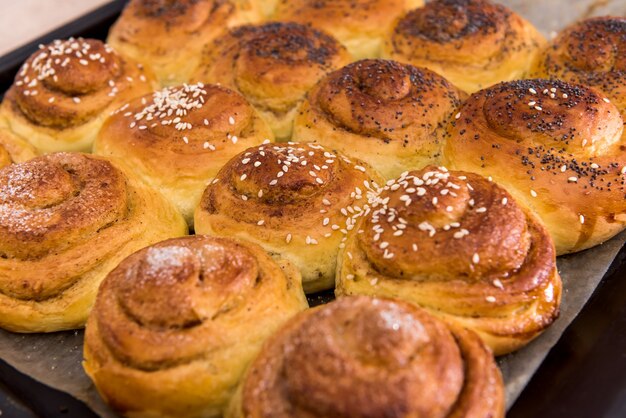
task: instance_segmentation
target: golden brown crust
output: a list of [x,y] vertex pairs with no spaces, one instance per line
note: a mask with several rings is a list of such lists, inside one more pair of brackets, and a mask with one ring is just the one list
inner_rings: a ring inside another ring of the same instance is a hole
[[109,274],[102,285],[87,327],[85,343],[85,369],[106,401],[119,411],[132,416],[189,417],[218,417],[248,364],[259,350],[264,340],[288,318],[307,307],[298,272],[287,264],[277,265],[259,246],[230,239],[196,236],[165,241],[134,253]]
[[340,256],[337,278],[337,294],[370,294],[401,298],[421,306],[449,321],[476,331],[497,354],[503,354],[519,348],[541,333],[558,315],[561,290],[561,283],[556,266],[554,247],[548,233],[535,217],[520,207],[504,189],[478,175],[429,167],[423,170],[406,173],[384,187],[379,194],[370,199],[370,210],[355,226]]
[[8,127],[8,125],[4,119],[0,118],[0,168],[2,168],[13,163],[23,162],[36,157],[38,152],[36,150],[31,144],[12,133]]
[[527,80],[501,84],[475,94],[462,106],[458,119],[449,126],[447,143],[444,150],[444,163],[452,168],[476,172],[488,176],[504,186],[522,203],[533,209],[541,218],[554,239],[558,254],[573,252],[597,245],[621,231],[626,224],[626,137],[622,137],[623,122],[617,109],[604,94],[592,89],[559,81]]
[[94,152],[101,155],[117,157],[124,160],[131,169],[146,182],[160,191],[174,203],[189,223],[193,225],[193,213],[207,184],[215,177],[221,167],[233,157],[247,148],[273,139],[272,131],[242,96],[228,89],[213,85],[187,85],[171,87],[137,99],[124,106],[106,121],[94,145]]
[[303,100],[307,92],[326,74],[350,62],[349,54],[341,44],[329,35],[306,26],[294,23],[269,23],[262,25],[251,25],[238,27],[216,40],[204,50],[201,62],[192,79],[208,83],[218,83],[239,92],[251,102],[268,122],[278,139],[287,139],[291,137],[292,124],[296,108]]
[[358,59],[379,57],[384,37],[391,28],[392,24],[396,18],[408,11],[423,5],[423,0],[279,0],[272,18],[281,21],[292,21],[312,26],[330,33],[346,46],[352,55]]
[[362,297],[351,297],[299,314],[269,340],[247,373],[239,398],[235,398],[227,418],[246,418],[383,417],[403,418],[414,417],[434,417],[495,418],[504,416],[504,402],[502,378],[490,352],[473,333],[462,329],[448,330],[444,324],[417,307],[400,301]]
[[598,17],[576,23],[563,30],[540,55],[532,73],[534,77],[558,79],[572,83],[591,86],[603,92],[619,110],[623,118],[626,118],[626,17]]
[[80,327],[84,324],[101,280],[121,259],[141,247],[166,238],[186,234],[186,226],[178,213],[157,193],[147,188],[139,181],[129,177],[107,160],[81,154],[59,153],[37,158],[24,163],[15,164],[0,170],[0,295],[0,326],[10,330],[24,332],[53,331]]
[[255,22],[260,18],[255,4],[246,0],[131,0],[124,10],[120,18],[112,27],[107,41],[122,54],[142,63],[154,71],[162,85],[175,85],[187,82],[198,61],[198,57],[203,47],[231,27],[239,24]]
[[504,6],[485,0],[439,0],[427,3],[424,7],[411,11],[397,21],[384,46],[383,57],[426,67],[442,75],[457,86],[470,93],[498,82],[523,78],[529,69],[533,58],[546,41],[531,24]]
[[6,94],[2,106],[2,113],[14,133],[30,142],[42,152],[89,150],[96,134],[103,121],[119,104],[152,90],[152,77],[137,64],[123,59],[107,45],[98,40],[71,38],[67,40],[56,40],[47,46],[43,46],[26,61],[19,71],[12,86]]
[[426,69],[420,69],[413,66],[385,60],[362,60],[330,73],[313,88],[300,108],[294,124],[294,138],[299,141],[320,143],[325,146],[362,159],[376,169],[386,178],[394,178],[407,169],[416,169],[439,161],[447,122],[457,112],[464,94],[440,76]]
[[223,236],[238,236],[257,243],[276,256],[289,260],[301,270],[305,291],[310,292],[329,288],[333,286],[337,253],[345,232],[353,227],[350,223],[351,214],[362,210],[365,194],[374,182],[379,180],[378,175],[356,160],[352,161],[315,144],[269,144],[249,149],[231,160],[220,172],[212,184],[207,187],[195,215],[195,227],[197,232]]

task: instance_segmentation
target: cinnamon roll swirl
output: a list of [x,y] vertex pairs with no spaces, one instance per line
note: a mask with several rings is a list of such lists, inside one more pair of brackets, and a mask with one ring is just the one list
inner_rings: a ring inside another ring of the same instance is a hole
[[314,418],[419,417],[504,418],[504,392],[501,376],[490,351],[473,332],[459,327],[448,328],[441,322],[413,305],[399,301],[361,297],[341,298],[325,306],[305,311],[294,318],[269,340],[249,369],[236,397],[231,404],[227,418]]
[[464,103],[457,118],[449,125],[447,142],[444,151],[444,163],[451,168],[472,171],[491,177],[505,187],[522,203],[534,210],[542,220],[553,237],[558,254],[570,253],[592,247],[608,239],[626,227],[626,136],[622,136],[624,123],[615,105],[602,93],[593,89],[560,81],[539,80],[503,83],[474,94]]
[[111,27],[107,42],[122,54],[144,64],[155,73],[161,85],[165,86],[176,85],[188,82],[192,71],[198,63],[202,48],[231,27],[241,24],[256,22],[261,18],[255,1],[251,0],[131,0],[116,23]]
[[11,165],[0,170],[0,327],[16,332],[46,332],[77,328],[84,325],[102,279],[125,257],[142,247],[164,239],[183,235],[188,231],[184,221],[174,208],[157,193],[107,160],[76,153],[58,153]]
[[304,289],[308,293],[333,287],[337,254],[347,231],[353,228],[352,215],[363,211],[367,192],[379,179],[378,175],[358,160],[352,160],[314,144],[269,144],[249,149],[236,157],[223,167],[212,184],[207,187],[195,214],[195,228],[197,232],[220,236],[231,236],[240,237],[259,244],[274,256],[291,261],[302,272]]
[[312,26],[330,33],[346,46],[349,52],[357,59],[380,57],[383,40],[397,18],[412,9],[422,6],[424,2],[420,0],[279,0],[272,18],[282,21],[293,21]]
[[557,79],[576,84],[581,84],[593,87],[603,92],[620,111],[622,118],[626,118],[626,17],[598,17],[576,23],[563,30],[550,44],[539,57],[532,73],[534,77]]
[[0,110],[0,115],[6,119],[12,133],[32,143],[41,152],[72,151],[89,151],[100,127],[109,114],[127,100],[150,92],[153,86],[152,77],[142,66],[120,57],[112,48],[98,40],[91,39],[71,38],[67,40],[57,40],[48,45],[43,46],[26,61],[19,71],[13,84],[6,94]]
[[295,119],[293,139],[305,142],[315,142],[349,155],[361,158],[387,178],[394,178],[406,170],[421,168],[440,160],[446,126],[449,119],[457,113],[462,99],[466,96],[440,76],[426,69],[420,69],[413,66],[385,60],[362,60],[326,75],[308,94]]
[[351,59],[345,48],[331,36],[312,28],[295,23],[269,23],[262,25],[249,25],[233,29],[227,34],[217,39],[204,50],[200,64],[193,76],[193,80],[208,83],[218,83],[241,93],[259,112],[266,119],[278,140],[285,140],[291,137],[293,121],[299,104],[303,101],[306,94],[325,74],[349,63]]
[[272,131],[254,109],[241,95],[225,88],[201,83],[168,88],[134,100],[121,108],[106,121],[94,145],[94,153],[117,157],[124,160],[131,169],[148,184],[161,192],[173,202],[189,223],[193,225],[193,213],[205,188],[227,161],[247,148],[273,139]]
[[503,6],[487,0],[438,0],[427,3],[424,7],[411,11],[397,21],[384,45],[383,57],[413,64],[417,66],[426,67],[438,73],[463,90],[470,93],[500,82],[523,78],[530,69],[533,59],[545,43],[545,39],[532,25],[514,12]]
[[394,181],[390,181],[378,194],[370,195],[370,211],[358,219],[339,257],[336,295],[367,294],[395,297],[409,301],[448,321],[475,331],[496,354],[503,354],[516,350],[540,334],[558,316],[562,286],[556,264],[554,246],[547,231],[530,211],[522,209],[504,189],[479,175],[461,172],[449,172],[444,168],[429,167],[423,170],[406,173]]
[[141,250],[125,259],[103,282],[86,329],[84,351],[84,368],[105,400],[116,410],[126,416],[139,417],[221,417],[222,410],[247,366],[260,349],[264,340],[293,315],[307,307],[298,272],[287,263],[277,264],[258,246],[240,241],[202,236],[196,236],[165,241]]

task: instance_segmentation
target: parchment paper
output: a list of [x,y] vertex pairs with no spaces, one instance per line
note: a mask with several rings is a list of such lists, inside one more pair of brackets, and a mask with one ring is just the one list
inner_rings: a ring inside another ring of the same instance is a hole
[[[507,405],[511,406],[563,332],[579,313],[608,269],[626,240],[626,231],[602,245],[579,254],[559,258],[558,263],[564,287],[561,316],[545,333],[522,350],[499,359],[506,385]],[[116,417],[102,401],[81,367],[83,331],[64,332],[44,335],[19,335],[0,330],[0,357],[18,370],[45,384],[70,394],[83,401],[102,417]],[[626,0],[501,0],[500,2],[509,6],[531,21],[547,36],[579,18],[609,14],[626,16]]]

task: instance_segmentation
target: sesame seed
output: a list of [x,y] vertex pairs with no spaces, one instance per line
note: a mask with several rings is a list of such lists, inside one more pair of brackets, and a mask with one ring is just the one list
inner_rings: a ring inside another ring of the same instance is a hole
[[249,198],[245,195],[241,195],[241,199],[244,201],[247,201],[248,199]]
[[488,296],[485,298],[487,302],[492,303],[496,302],[496,298],[493,296]]
[[261,188],[257,194],[258,197],[261,198],[262,198],[263,194],[263,190]]
[[566,166],[565,164],[561,166],[560,170],[561,172],[565,172],[567,169],[567,164]]
[[257,223],[258,226],[260,226],[264,224],[266,222],[263,220],[259,220]]
[[460,111],[459,114],[458,112],[455,116],[455,120],[456,118],[457,120],[460,119],[461,115]]
[[475,264],[478,264],[480,262],[480,258],[478,253],[474,253],[472,258],[472,262]]
[[366,169],[364,167],[357,165],[354,166],[355,169],[360,171],[362,172],[366,172]]
[[326,218],[323,219],[323,225],[326,226],[329,224],[330,220],[327,216]]
[[603,101],[607,103],[610,103],[610,100],[609,99],[605,97],[604,99],[603,97]]
[[413,251],[416,252],[418,251],[418,247],[417,244],[413,243],[412,246]]
[[258,167],[262,165],[261,161],[256,161],[253,165],[255,166],[253,167]]
[[370,284],[373,286],[375,286],[378,282],[378,278],[374,278],[370,280]]
[[328,199],[324,198],[322,201],[323,204],[327,206],[330,206],[331,204],[331,203]]
[[581,224],[584,224],[585,220],[585,217],[581,214],[580,216],[579,214],[579,219]]
[[508,200],[505,196],[502,200],[502,205],[506,205],[508,202]]
[[538,94],[537,93],[537,91],[533,88],[529,88],[529,92],[534,95]]
[[600,168],[599,167],[599,165],[595,163],[592,163],[591,166],[591,168],[596,169]]
[[231,115],[229,118],[229,124],[231,125],[235,125],[235,120]]
[[563,93],[563,98],[566,99],[570,96],[567,95],[567,93]]
[[535,106],[535,109],[538,111],[542,111],[543,110],[541,106]]
[[495,287],[502,289],[504,289],[504,287],[502,283],[499,279],[494,279],[493,282],[492,282]]
[[578,181],[578,177],[574,176],[572,176],[568,178],[568,182],[572,182],[574,183]]
[[240,180],[243,181],[247,178],[247,173],[246,175],[245,173],[241,175]]
[[622,174],[626,174],[626,166],[622,167],[622,168],[620,172]]
[[286,243],[289,244],[291,242],[292,238],[292,234],[290,233],[288,233],[285,239]]
[[531,189],[530,191],[530,195],[533,197],[537,197],[537,192]]
[[384,249],[388,247],[389,245],[389,243],[387,242],[383,242],[379,245],[380,249]]

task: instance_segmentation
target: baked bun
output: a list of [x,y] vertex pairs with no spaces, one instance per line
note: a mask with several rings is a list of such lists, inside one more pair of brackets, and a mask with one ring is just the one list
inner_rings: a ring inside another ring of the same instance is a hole
[[94,152],[101,155],[119,157],[144,181],[161,192],[173,202],[189,223],[193,224],[193,213],[205,188],[227,161],[247,148],[273,139],[272,131],[242,96],[230,90],[214,85],[186,85],[168,88],[137,99],[122,108],[106,121],[95,143]]
[[123,59],[107,45],[98,40],[71,38],[67,40],[56,40],[47,46],[43,46],[26,61],[19,71],[12,86],[5,95],[0,112],[7,121],[12,132],[30,142],[42,152],[71,151],[86,151],[90,150],[98,130],[110,113],[126,101],[151,91],[153,86],[152,76],[136,63]]
[[462,107],[458,119],[449,125],[447,142],[444,151],[444,163],[450,168],[475,172],[489,176],[509,190],[518,201],[533,209],[543,221],[553,238],[558,254],[574,252],[595,246],[620,232],[626,225],[626,137],[622,136],[624,122],[614,104],[603,94],[596,90],[559,81],[527,80],[500,84],[472,95]]
[[195,236],[165,241],[141,250],[124,260],[103,282],[87,326],[84,349],[84,368],[106,402],[123,415],[135,417],[222,417],[222,411],[246,368],[259,351],[264,340],[292,316],[308,307],[297,270],[287,263],[277,264],[258,246],[240,241],[202,236]]
[[380,56],[384,37],[390,30],[395,19],[412,9],[423,5],[423,0],[279,0],[273,18],[282,21],[292,21],[312,26],[330,33],[346,46],[348,50],[356,59],[375,58]]
[[302,273],[304,290],[309,293],[333,287],[337,254],[345,233],[353,227],[351,223],[352,214],[364,210],[365,195],[375,181],[380,181],[377,175],[358,160],[350,160],[318,145],[289,143],[285,144],[269,144],[249,149],[231,160],[219,173],[213,183],[208,186],[195,213],[195,232],[212,235],[240,237],[259,244],[274,256],[291,261]]
[[236,25],[258,21],[260,16],[254,2],[247,0],[131,0],[116,23],[111,28],[107,42],[122,54],[140,62],[152,69],[163,86],[183,84],[188,81],[192,71],[198,63],[202,48],[231,27]]
[[384,45],[383,57],[426,67],[440,74],[460,88],[470,93],[502,81],[507,81],[523,78],[529,70],[534,57],[545,44],[545,39],[531,24],[504,6],[485,0],[438,0],[427,3],[424,7],[411,11],[397,21]]
[[17,332],[48,332],[83,327],[101,281],[123,258],[142,247],[164,239],[183,235],[188,231],[183,219],[161,195],[143,185],[139,180],[126,174],[107,160],[76,153],[58,153],[11,165],[0,170],[0,327]]
[[218,39],[204,50],[200,64],[193,77],[194,80],[209,83],[218,83],[239,92],[250,101],[271,126],[277,139],[282,140],[291,138],[293,121],[298,106],[303,100],[307,92],[327,73],[341,67],[351,61],[349,54],[341,44],[329,35],[306,26],[294,23],[270,23],[262,25],[253,25],[238,27]]
[[457,113],[462,99],[466,96],[440,76],[428,70],[385,60],[364,60],[349,65],[326,76],[308,94],[295,119],[293,139],[304,142],[315,142],[349,155],[361,158],[387,178],[397,177],[405,170],[420,168],[439,161],[446,127],[448,120]]
[[626,17],[598,17],[576,23],[563,30],[550,44],[538,58],[532,75],[536,77],[563,80],[571,83],[591,86],[602,91],[620,111],[622,117],[626,119]]
[[558,316],[562,286],[556,264],[554,246],[548,233],[535,216],[518,205],[503,188],[475,174],[460,172],[449,172],[443,168],[428,167],[423,170],[406,173],[396,180],[388,183],[371,202],[371,211],[358,220],[339,256],[336,295],[367,294],[400,298],[421,306],[444,320],[474,330],[497,355],[516,350],[540,334]]
[[37,152],[31,144],[15,135],[8,129],[8,125],[4,119],[0,118],[0,168],[2,168],[13,163],[23,162],[36,157],[37,156]]
[[504,390],[501,376],[490,351],[473,332],[457,327],[449,329],[441,322],[413,305],[399,301],[361,297],[344,298],[326,305],[300,313],[269,339],[250,368],[227,413],[227,418],[312,418],[343,417],[360,418],[379,417],[504,418]]

